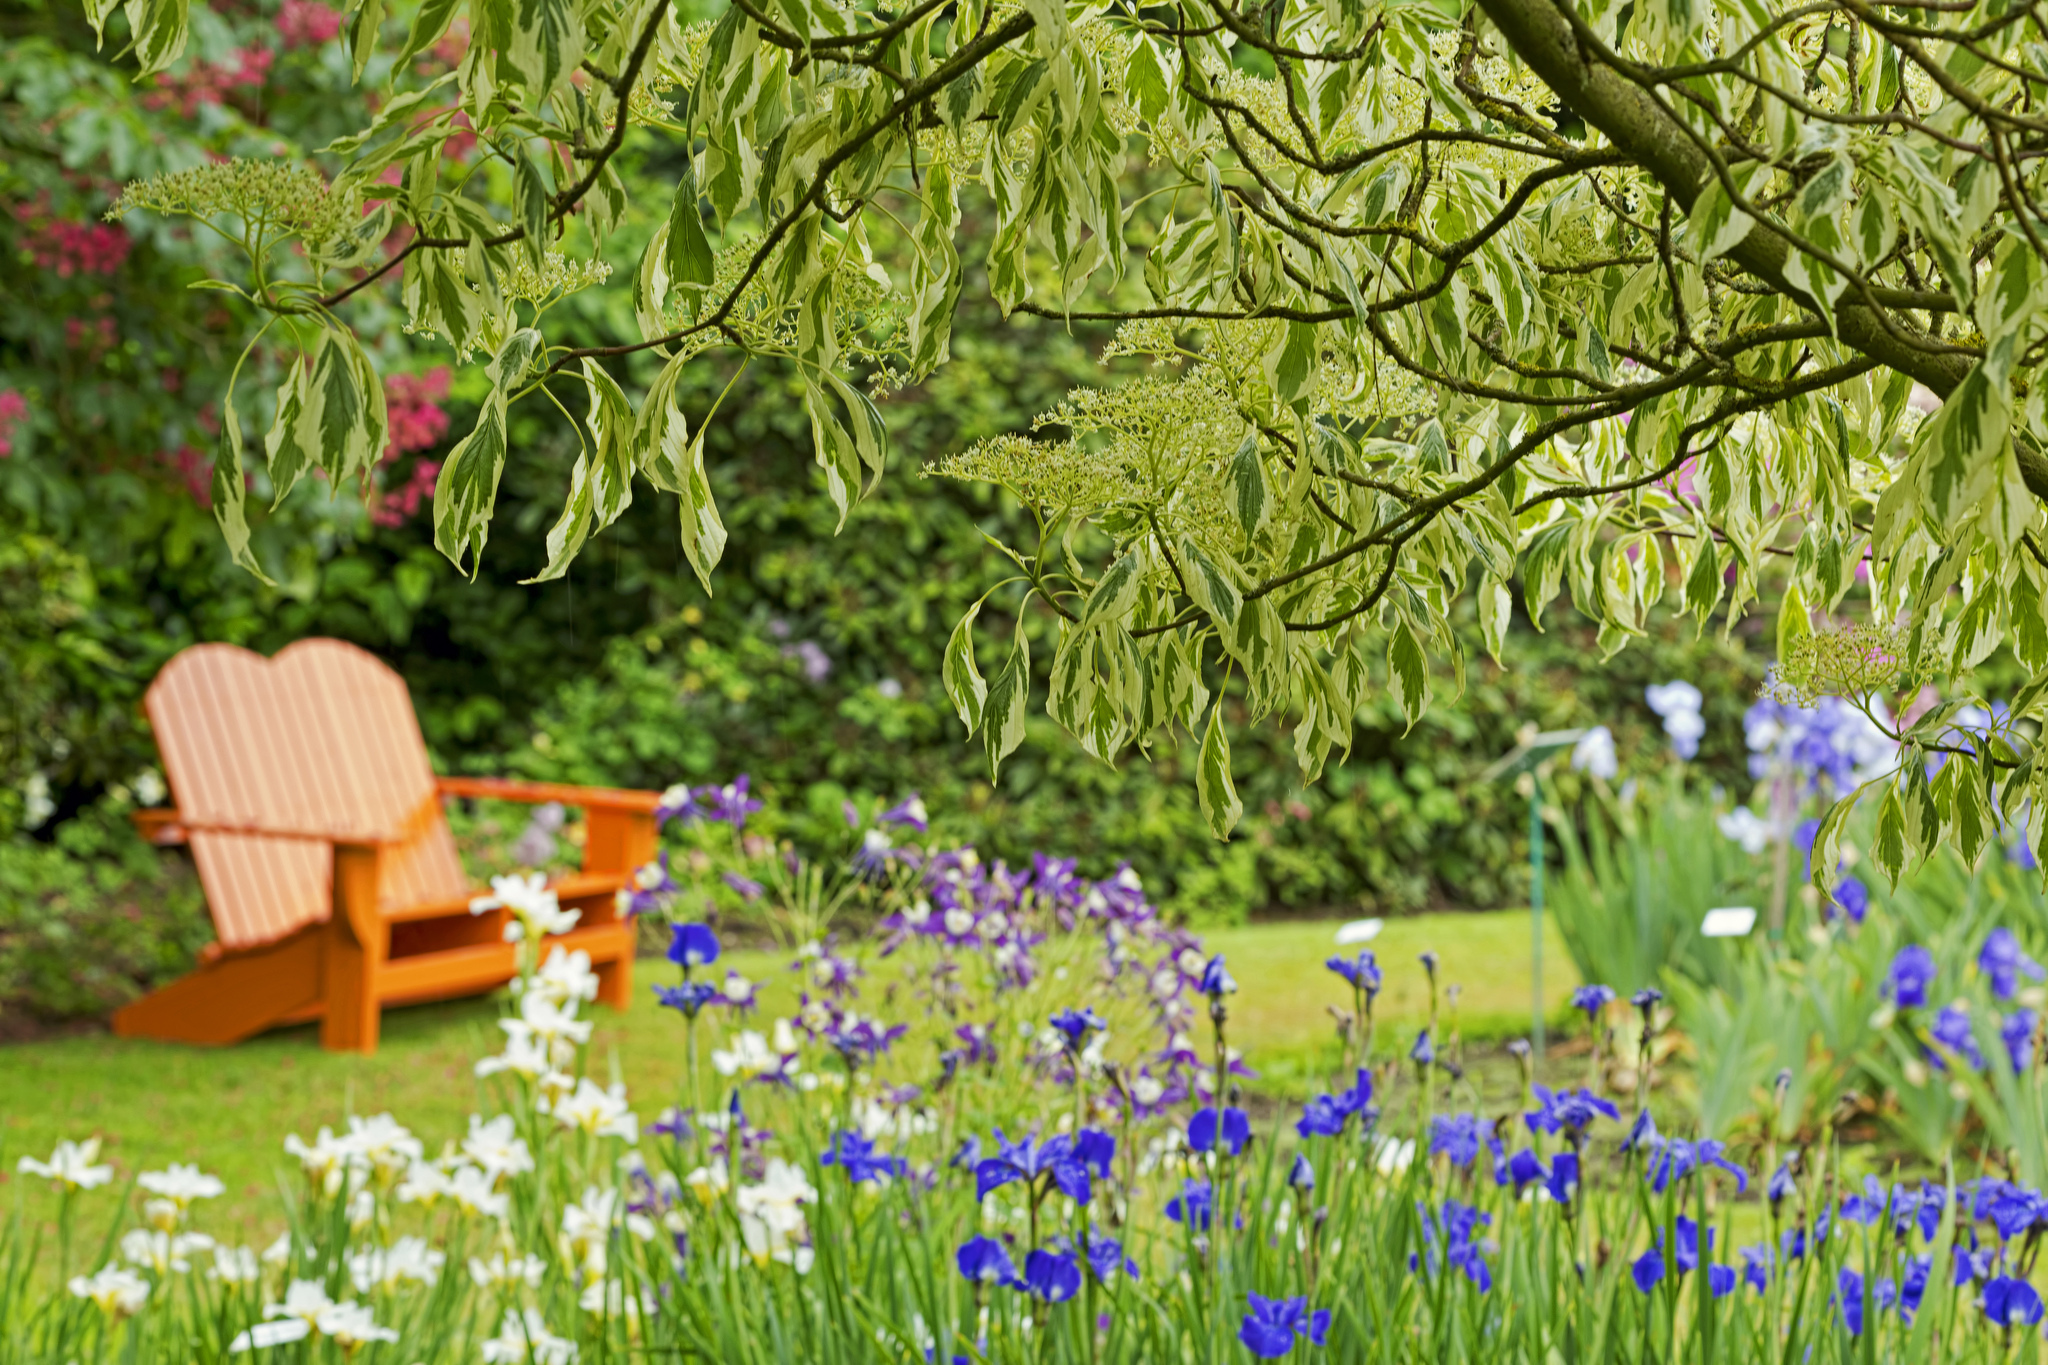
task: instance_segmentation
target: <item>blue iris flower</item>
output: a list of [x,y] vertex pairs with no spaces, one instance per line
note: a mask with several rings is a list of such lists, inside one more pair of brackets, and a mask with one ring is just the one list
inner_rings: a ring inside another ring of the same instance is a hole
[[1218,954],[1205,963],[1199,987],[1202,993],[1214,1000],[1226,994],[1234,993],[1238,988],[1236,983],[1225,968],[1223,954]]
[[1303,1116],[1296,1124],[1298,1134],[1303,1137],[1339,1135],[1354,1114],[1364,1115],[1362,1122],[1370,1125],[1377,1117],[1378,1111],[1369,1104],[1374,1089],[1370,1070],[1360,1068],[1354,1088],[1340,1093],[1320,1095],[1305,1103]]
[[1990,980],[1994,995],[2001,1000],[2009,1000],[2015,994],[2020,976],[2039,982],[2048,976],[2048,970],[2028,955],[2010,929],[1999,927],[1988,935],[1978,955],[1977,966]]
[[822,1165],[842,1165],[852,1184],[874,1182],[886,1176],[901,1176],[907,1172],[907,1163],[904,1159],[878,1151],[873,1141],[851,1131],[840,1131],[820,1158]]
[[1073,1138],[1073,1156],[1094,1178],[1109,1179],[1116,1150],[1116,1138],[1107,1132],[1091,1127],[1084,1127]]
[[1305,1194],[1314,1191],[1316,1180],[1314,1168],[1306,1154],[1297,1153],[1290,1168],[1288,1179],[1289,1186],[1297,1192]]
[[1986,1316],[1993,1323],[2002,1327],[2032,1326],[2040,1322],[2044,1315],[2043,1301],[2039,1293],[2028,1281],[2012,1277],[1999,1277],[1988,1282],[1983,1288],[1982,1303]]
[[1355,988],[1363,991],[1369,998],[1376,996],[1382,987],[1383,975],[1377,965],[1374,954],[1369,950],[1361,950],[1354,959],[1335,955],[1326,961],[1326,967],[1343,978]]
[[1539,1106],[1537,1110],[1524,1115],[1525,1122],[1532,1131],[1554,1134],[1567,1129],[1575,1135],[1582,1134],[1595,1118],[1603,1116],[1618,1121],[1619,1111],[1613,1104],[1584,1089],[1554,1092],[1539,1083],[1532,1087]]
[[956,1264],[962,1277],[977,1283],[1020,1286],[1012,1260],[1002,1243],[990,1237],[977,1235],[961,1245],[956,1254]]
[[1736,1177],[1738,1194],[1746,1192],[1748,1175],[1745,1169],[1725,1158],[1725,1144],[1711,1138],[1694,1141],[1657,1138],[1652,1147],[1654,1154],[1645,1172],[1655,1192],[1661,1194],[1674,1182],[1701,1170],[1712,1168],[1724,1171]]
[[[1700,1260],[1700,1238],[1698,1225],[1690,1218],[1680,1215],[1676,1221],[1671,1260],[1680,1276],[1698,1268]],[[1660,1227],[1657,1231],[1655,1245],[1635,1261],[1631,1268],[1634,1281],[1640,1292],[1649,1293],[1666,1275],[1665,1232]],[[1711,1252],[1713,1232],[1709,1228],[1706,1239],[1707,1247]]]
[[1482,1143],[1482,1125],[1479,1117],[1469,1112],[1452,1115],[1440,1115],[1433,1118],[1429,1150],[1432,1155],[1441,1154],[1447,1156],[1453,1166],[1460,1168],[1468,1167],[1476,1159]]
[[1050,1304],[1061,1303],[1073,1298],[1079,1291],[1082,1283],[1081,1271],[1072,1256],[1036,1249],[1027,1255],[1022,1285],[1032,1295]]
[[[1984,1058],[1975,1038],[1970,1014],[1954,1005],[1948,1005],[1939,1010],[1929,1030],[1931,1038],[1958,1055],[1973,1070],[1980,1071],[1984,1070]],[[1941,1057],[1930,1049],[1927,1057],[1937,1069],[1947,1069]]]
[[1105,1284],[1114,1279],[1120,1270],[1134,1280],[1141,1276],[1137,1263],[1126,1255],[1119,1240],[1091,1227],[1083,1252],[1077,1256],[1073,1239],[1063,1236],[1053,1238],[1053,1247],[1057,1251],[1076,1260],[1096,1283]]
[[1617,997],[1612,988],[1603,984],[1590,984],[1576,988],[1570,998],[1570,1006],[1585,1013],[1590,1023],[1595,1020],[1600,1012]]
[[1182,1193],[1168,1200],[1165,1211],[1169,1221],[1183,1223],[1198,1232],[1207,1232],[1211,1226],[1214,1210],[1213,1191],[1208,1181],[1189,1179],[1184,1182]]
[[1248,1115],[1241,1109],[1226,1106],[1219,1116],[1215,1107],[1204,1107],[1190,1119],[1187,1130],[1187,1144],[1191,1150],[1199,1153],[1217,1150],[1219,1146],[1231,1156],[1239,1155],[1251,1137]]
[[1931,953],[1925,947],[1915,944],[1901,949],[1891,964],[1881,990],[1884,996],[1891,999],[1901,1008],[1919,1008],[1926,1006],[1929,988],[1938,972],[1938,968]]
[[1248,1297],[1249,1311],[1240,1328],[1239,1339],[1254,1356],[1265,1359],[1279,1359],[1291,1352],[1298,1337],[1304,1337],[1314,1346],[1323,1346],[1332,1317],[1329,1310],[1308,1310],[1306,1298],[1267,1298],[1252,1292]]
[[2038,1019],[2036,1012],[2030,1009],[2019,1009],[2001,1021],[1999,1032],[2014,1073],[2025,1071],[2031,1063],[2034,1052],[2034,1040]]
[[1549,1171],[1545,1178],[1545,1190],[1553,1201],[1569,1209],[1579,1187],[1580,1173],[1579,1156],[1572,1152],[1563,1152],[1553,1155]]
[[999,1154],[979,1161],[975,1166],[978,1201],[994,1190],[1020,1179],[1036,1187],[1041,1180],[1046,1180],[1078,1203],[1088,1203],[1091,1190],[1088,1170],[1074,1151],[1071,1139],[1063,1135],[1039,1142],[1035,1136],[1018,1143],[1008,1141],[999,1128],[993,1133]]
[[1741,1249],[1740,1255],[1744,1264],[1743,1278],[1753,1289],[1760,1293],[1767,1289],[1772,1258],[1771,1248],[1766,1245],[1754,1245]]
[[1079,1010],[1067,1009],[1053,1014],[1050,1021],[1051,1027],[1060,1034],[1065,1048],[1070,1052],[1078,1052],[1083,1048],[1088,1033],[1107,1029],[1107,1022],[1091,1008],[1085,1007]]
[[675,987],[655,986],[651,988],[661,1006],[677,1010],[689,1019],[694,1019],[704,1006],[716,1000],[719,994],[718,989],[709,983],[686,981]]
[[711,964],[718,960],[720,953],[720,944],[714,932],[707,925],[690,923],[673,926],[672,941],[667,953],[669,959],[687,970]]

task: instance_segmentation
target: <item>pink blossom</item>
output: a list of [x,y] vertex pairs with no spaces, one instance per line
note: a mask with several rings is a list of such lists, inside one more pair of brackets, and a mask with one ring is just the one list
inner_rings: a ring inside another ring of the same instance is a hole
[[370,514],[373,524],[387,528],[399,526],[416,514],[422,503],[431,498],[441,465],[439,461],[419,460],[415,464],[408,479],[395,489],[385,491],[372,507]]
[[122,266],[133,244],[125,229],[117,224],[67,221],[56,217],[46,192],[16,205],[12,211],[23,232],[23,240],[37,268],[67,279],[77,275],[111,276]]
[[175,451],[165,452],[163,457],[176,471],[185,484],[194,500],[202,506],[210,506],[211,459],[190,444],[182,444]]
[[450,25],[444,34],[430,50],[434,57],[445,64],[452,66],[460,62],[465,54],[470,40],[470,26],[467,17],[458,17]]
[[342,25],[342,14],[318,0],[284,0],[277,22],[278,31],[286,50],[321,46],[336,37]]
[[20,393],[12,389],[0,390],[0,459],[15,454],[14,442],[17,428],[29,415],[28,405]]
[[156,88],[143,94],[140,101],[146,109],[176,107],[185,118],[193,117],[201,105],[220,105],[234,89],[260,90],[267,84],[269,72],[275,60],[275,52],[267,48],[240,48],[233,51],[228,62],[218,64],[199,59],[184,74],[164,74],[156,77]]
[[390,436],[383,458],[387,462],[400,454],[431,448],[444,438],[449,426],[449,416],[438,404],[448,395],[451,375],[447,367],[439,366],[418,375],[397,374],[386,379],[386,394]]

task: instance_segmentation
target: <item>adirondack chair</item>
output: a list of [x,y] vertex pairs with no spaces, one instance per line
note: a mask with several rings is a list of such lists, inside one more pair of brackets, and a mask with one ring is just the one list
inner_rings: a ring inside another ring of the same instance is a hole
[[553,884],[561,904],[582,911],[576,928],[543,944],[588,951],[600,978],[600,999],[622,1009],[629,997],[635,928],[617,912],[615,894],[655,852],[657,793],[475,778],[435,777],[403,679],[373,656],[347,643],[316,638],[295,643],[269,659],[237,647],[207,643],[183,650],[160,673],[145,697],[176,809],[140,812],[137,825],[158,844],[189,843],[218,935],[192,973],[115,1013],[116,1034],[211,1044],[233,1043],[273,1026],[319,1020],[324,1048],[374,1052],[383,1006],[476,994],[513,977],[516,948],[504,940],[507,911],[471,912],[478,891],[465,878],[440,802],[451,795],[579,806],[587,817],[582,869]]

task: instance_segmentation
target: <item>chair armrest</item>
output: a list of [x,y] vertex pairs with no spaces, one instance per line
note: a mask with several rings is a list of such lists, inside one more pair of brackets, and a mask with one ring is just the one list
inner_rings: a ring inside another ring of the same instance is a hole
[[556,803],[585,809],[652,813],[660,805],[660,794],[652,791],[617,789],[483,777],[436,777],[439,795],[511,801],[532,804]]
[[180,845],[188,842],[187,832],[176,810],[171,808],[146,808],[130,812],[129,820],[141,837],[151,844],[166,847]]

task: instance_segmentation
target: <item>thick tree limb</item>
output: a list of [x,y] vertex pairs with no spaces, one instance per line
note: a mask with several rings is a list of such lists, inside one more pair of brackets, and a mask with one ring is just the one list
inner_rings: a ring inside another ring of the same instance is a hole
[[[1558,4],[1571,0],[1479,0],[1479,5],[1511,48],[1569,107],[1660,183],[1678,206],[1689,211],[1698,195],[1718,171],[1689,131],[1636,82],[1591,52]],[[1967,356],[1912,345],[1920,330],[1896,314],[1881,315],[1867,301],[1846,294],[1834,309],[1835,332],[1844,344],[1911,378],[1945,399],[1960,383],[1971,365]],[[1790,283],[1783,271],[1794,248],[1779,229],[1762,219],[1728,254],[1728,258],[1774,289],[1821,316],[1823,305]],[[2036,497],[2048,502],[2048,458],[2022,441],[2018,457],[2023,478]]]

